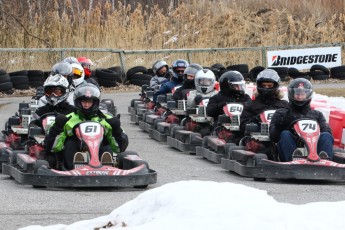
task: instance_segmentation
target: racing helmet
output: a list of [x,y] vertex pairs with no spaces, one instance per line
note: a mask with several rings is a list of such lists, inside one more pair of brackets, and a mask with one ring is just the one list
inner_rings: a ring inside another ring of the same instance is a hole
[[[82,84],[78,87],[76,89],[74,93],[74,104],[76,108],[78,113],[86,117],[91,117],[94,115],[96,115],[99,108],[100,100],[100,91],[97,86],[91,83],[84,83],[86,84]],[[83,107],[81,102],[84,100],[92,100],[93,103],[91,107],[87,109]]]
[[[264,97],[271,97],[277,94],[278,92],[280,82],[280,78],[278,74],[275,70],[271,69],[265,69],[258,74],[256,81],[257,89],[258,93]],[[275,85],[271,88],[264,87],[262,83],[268,83],[266,82],[270,82],[274,84]]]
[[302,108],[305,106],[309,105],[311,101],[313,92],[312,85],[310,81],[304,78],[297,78],[293,80],[289,83],[288,90],[288,97],[290,104],[296,108]]
[[[164,77],[168,71],[169,70],[169,66],[168,65],[165,61],[161,60],[160,61],[156,61],[153,65],[152,69],[154,73],[155,74],[159,77]],[[162,67],[166,67],[166,70],[167,72],[163,74],[161,74],[158,72]]]
[[206,94],[214,90],[215,83],[216,79],[214,74],[211,70],[205,69],[201,69],[203,70],[200,70],[196,73],[194,81],[195,81],[195,86],[197,91],[202,93],[205,94]]
[[221,91],[223,95],[230,96],[240,97],[240,96],[244,95],[245,91],[245,82],[243,76],[240,72],[236,71],[228,71],[224,73],[223,73],[220,78],[219,80],[220,90]]
[[190,64],[184,71],[185,78],[188,74],[189,75],[195,76],[198,71],[203,69],[201,65],[195,63],[191,64]]
[[64,61],[56,63],[54,66],[53,66],[51,71],[51,75],[54,75],[59,74],[63,76],[67,79],[69,84],[73,83],[72,82],[73,70],[71,64],[67,62]]
[[78,58],[77,59],[77,60],[81,65],[84,69],[84,73],[86,77],[90,77],[91,75],[91,66],[94,64],[89,58],[85,57],[80,57]]
[[73,71],[73,85],[76,87],[81,84],[84,80],[85,75],[84,74],[84,70],[82,66],[78,63],[73,63],[71,64]]
[[55,106],[64,101],[67,99],[69,94],[68,89],[69,85],[68,81],[65,77],[60,74],[56,74],[54,75],[50,75],[45,81],[43,85],[44,93],[47,100],[47,103],[53,106]]
[[187,61],[183,59],[178,59],[174,61],[172,65],[172,69],[174,73],[177,77],[178,79],[182,81],[184,76],[184,71],[189,65],[188,61]]
[[68,57],[67,57],[63,60],[66,62],[71,63],[69,64],[75,63],[79,63],[77,59],[78,58],[76,58],[72,56]]

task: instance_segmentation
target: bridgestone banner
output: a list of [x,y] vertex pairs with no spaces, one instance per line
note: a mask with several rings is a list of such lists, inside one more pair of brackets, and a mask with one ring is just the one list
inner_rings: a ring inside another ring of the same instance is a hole
[[341,47],[326,47],[322,48],[313,48],[303,49],[285,50],[267,51],[267,59],[268,67],[293,67],[299,69],[310,69],[311,65],[319,64],[328,67],[333,67],[341,65]]

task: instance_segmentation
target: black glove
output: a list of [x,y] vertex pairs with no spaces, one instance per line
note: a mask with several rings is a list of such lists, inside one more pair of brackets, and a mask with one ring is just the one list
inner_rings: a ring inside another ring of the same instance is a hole
[[228,103],[224,102],[221,102],[217,104],[218,108],[222,108]]
[[55,125],[59,128],[63,128],[64,126],[70,118],[71,117],[67,117],[63,114],[57,113],[55,113]]
[[194,99],[195,104],[198,105],[200,104],[203,99],[202,95],[196,95],[196,97]]

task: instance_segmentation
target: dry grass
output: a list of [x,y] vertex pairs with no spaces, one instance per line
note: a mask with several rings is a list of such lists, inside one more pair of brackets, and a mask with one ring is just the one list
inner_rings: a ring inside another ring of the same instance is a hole
[[[0,27],[1,31],[0,47],[16,47],[33,48],[52,47],[107,48],[136,50],[157,49],[202,48],[247,47],[289,45],[329,43],[344,42],[345,34],[344,0],[277,0],[273,1],[263,0],[232,0],[225,1],[217,0],[211,1],[203,0],[173,1],[176,7],[163,9],[158,5],[150,7],[136,3],[134,8],[119,1],[113,6],[110,1],[100,0],[93,0],[93,7],[83,4],[76,5],[74,1],[69,0],[63,1],[53,0],[41,1],[17,1],[2,3],[0,9]],[[246,63],[251,67],[260,64],[260,55],[249,52],[231,54],[227,53],[225,57],[219,57],[213,54],[202,54],[192,60],[207,66],[214,64],[221,58],[221,62],[227,65],[232,64]],[[46,57],[47,62],[54,62],[58,57]],[[151,59],[164,58],[164,55],[151,56]],[[31,11],[27,10],[29,2]]]

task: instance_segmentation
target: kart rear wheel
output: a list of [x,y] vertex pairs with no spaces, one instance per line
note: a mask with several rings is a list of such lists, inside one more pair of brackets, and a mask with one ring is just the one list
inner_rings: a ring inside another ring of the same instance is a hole
[[149,186],[147,185],[137,185],[139,186],[134,186],[134,188],[143,189],[147,188]]

